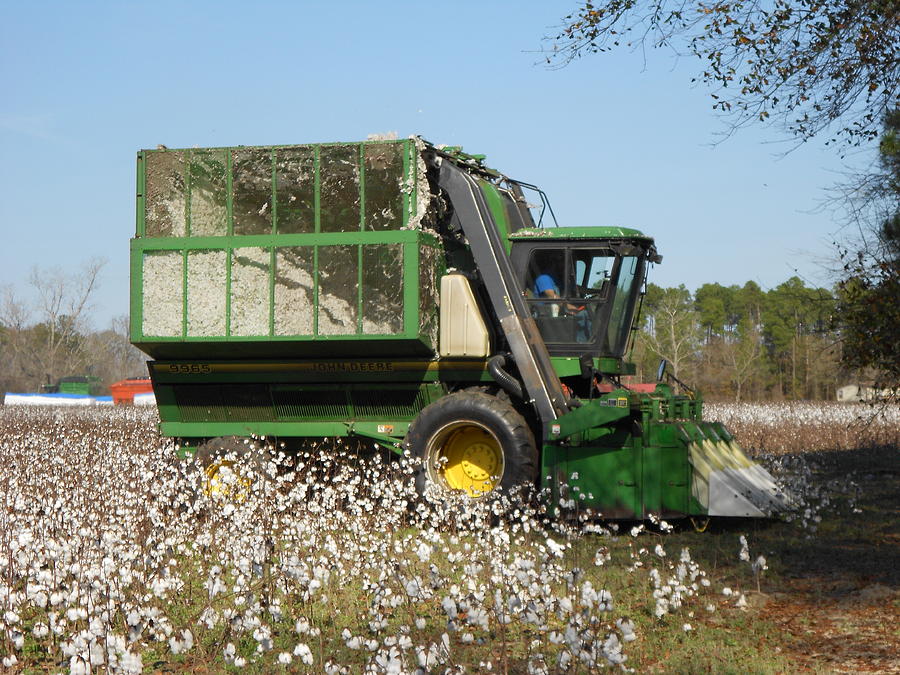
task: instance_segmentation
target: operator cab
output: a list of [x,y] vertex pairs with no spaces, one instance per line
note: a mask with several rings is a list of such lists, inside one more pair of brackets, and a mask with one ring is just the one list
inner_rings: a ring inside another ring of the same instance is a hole
[[528,305],[551,355],[591,355],[622,359],[627,348],[636,306],[644,283],[647,263],[660,261],[652,240],[636,231],[619,228],[557,228],[550,230],[520,230],[510,235],[512,243],[511,258]]

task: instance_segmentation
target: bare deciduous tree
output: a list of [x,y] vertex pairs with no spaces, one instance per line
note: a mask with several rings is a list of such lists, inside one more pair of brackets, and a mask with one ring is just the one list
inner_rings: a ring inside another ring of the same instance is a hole
[[80,271],[68,274],[61,271],[50,272],[33,269],[29,278],[29,284],[33,290],[33,301],[29,303],[19,297],[13,287],[6,287],[0,299],[0,322],[4,327],[2,376],[4,380],[12,380],[21,387],[34,389],[47,380],[55,382],[59,377],[82,371],[88,363],[82,347],[88,324],[92,296],[96,290],[100,274],[105,264],[103,260],[95,259],[87,262]]
[[129,377],[143,376],[147,374],[146,362],[148,358],[130,343],[128,316],[120,316],[113,319],[109,328],[89,335],[85,341],[84,350],[91,372],[107,384]]
[[647,310],[648,328],[643,337],[649,350],[670,363],[672,372],[678,377],[685,378],[684,371],[698,350],[700,339],[699,324],[694,310],[690,292],[683,286],[676,288],[662,288],[650,283],[644,304]]

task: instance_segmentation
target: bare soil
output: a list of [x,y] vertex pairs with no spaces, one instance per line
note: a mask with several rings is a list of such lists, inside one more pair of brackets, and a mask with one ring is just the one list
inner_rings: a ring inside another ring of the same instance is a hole
[[822,520],[814,534],[800,542],[782,536],[786,524],[777,524],[756,534],[761,546],[777,546],[778,576],[762,585],[763,593],[757,601],[759,616],[784,632],[777,640],[783,653],[796,665],[796,672],[875,673],[900,673],[900,485],[900,450],[895,446],[855,450],[813,453],[807,458],[814,468],[812,479],[818,484],[832,486],[838,496],[821,510]]

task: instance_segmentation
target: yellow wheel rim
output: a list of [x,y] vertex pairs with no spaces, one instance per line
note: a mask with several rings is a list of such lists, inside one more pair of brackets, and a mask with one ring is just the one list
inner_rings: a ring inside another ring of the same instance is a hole
[[499,484],[504,468],[504,460],[502,448],[497,438],[486,428],[474,422],[458,422],[444,427],[432,436],[428,446],[428,469],[434,481],[450,490],[464,492],[475,499],[493,490]]
[[211,498],[220,501],[230,501],[236,503],[241,503],[247,498],[251,485],[251,481],[237,472],[234,467],[236,462],[229,460],[217,460],[204,469],[205,478],[203,487],[206,495]]

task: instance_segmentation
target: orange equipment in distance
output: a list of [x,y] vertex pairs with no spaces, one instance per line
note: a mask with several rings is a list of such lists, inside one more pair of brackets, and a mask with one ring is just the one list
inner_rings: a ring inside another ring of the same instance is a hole
[[114,405],[129,405],[133,404],[135,394],[148,393],[152,393],[152,384],[149,377],[135,377],[125,379],[110,385],[110,389]]

